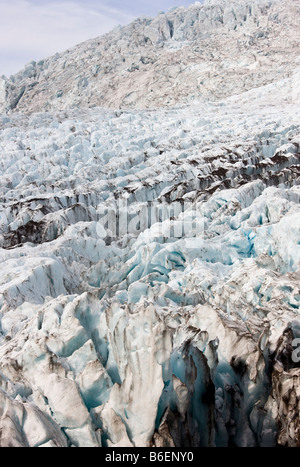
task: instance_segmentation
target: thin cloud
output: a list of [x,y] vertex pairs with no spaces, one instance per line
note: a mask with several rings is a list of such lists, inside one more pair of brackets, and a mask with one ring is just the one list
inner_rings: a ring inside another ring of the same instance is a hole
[[99,5],[97,9],[88,3],[82,5],[72,1],[56,2],[52,0],[39,4],[26,0],[0,0],[0,74],[8,75],[16,72],[30,60],[37,60],[62,51],[76,44],[93,37],[103,34],[119,24],[126,24],[136,16],[131,15],[105,5]]
[[125,25],[138,16],[154,16],[161,10],[167,11],[172,6],[186,6],[194,2],[187,0],[128,0],[26,0],[0,0],[0,77],[3,73],[6,77],[20,70],[29,61],[42,59],[54,54],[65,50],[81,42],[103,34],[109,31],[119,24]]

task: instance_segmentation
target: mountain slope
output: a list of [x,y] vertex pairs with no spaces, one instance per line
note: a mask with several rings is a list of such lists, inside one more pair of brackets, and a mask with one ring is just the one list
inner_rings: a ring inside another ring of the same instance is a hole
[[23,70],[1,84],[0,103],[3,110],[18,110],[28,112],[70,108],[99,106],[117,108],[146,108],[188,102],[194,99],[214,99],[231,95],[281,79],[290,75],[298,59],[300,40],[300,4],[299,0],[267,1],[249,1],[235,2],[223,1],[208,1],[203,5],[197,3],[187,8],[178,8],[153,19],[147,18],[138,19],[127,26],[118,28],[106,35],[83,43],[67,51],[36,63],[32,62]]

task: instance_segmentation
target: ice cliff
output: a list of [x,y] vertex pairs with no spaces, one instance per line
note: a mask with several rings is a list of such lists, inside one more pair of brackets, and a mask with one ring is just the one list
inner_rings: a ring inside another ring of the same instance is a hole
[[0,446],[157,446],[300,446],[300,323],[299,316],[300,294],[300,74],[299,35],[300,1],[289,2],[211,1],[173,10],[154,19],[139,19],[128,26],[39,63],[33,63],[0,85],[0,198]]

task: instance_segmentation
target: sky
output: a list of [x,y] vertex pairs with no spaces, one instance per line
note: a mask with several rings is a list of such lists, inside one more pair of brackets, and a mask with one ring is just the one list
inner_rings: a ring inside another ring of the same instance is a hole
[[8,77],[22,69],[24,65],[33,60],[37,61],[65,50],[79,43],[106,33],[118,25],[124,25],[140,16],[155,16],[162,11],[166,12],[173,6],[187,6],[195,2],[192,0],[82,0],[0,0],[0,76],[4,75]]

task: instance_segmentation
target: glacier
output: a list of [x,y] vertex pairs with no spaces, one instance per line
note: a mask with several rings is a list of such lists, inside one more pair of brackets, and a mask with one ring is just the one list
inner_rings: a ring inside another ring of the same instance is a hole
[[[55,447],[101,447],[300,446],[299,400],[300,392],[299,338],[300,274],[300,67],[300,55],[290,74],[267,83],[255,83],[251,88],[215,99],[207,98],[155,108],[115,108],[81,105],[77,108],[34,108],[28,113],[21,106],[0,114],[0,264],[0,446]],[[187,10],[184,34],[188,32],[190,11],[214,8],[215,2],[209,0],[204,7],[198,2]],[[154,44],[157,27],[150,24],[147,33]],[[166,21],[164,14],[154,21]]]

